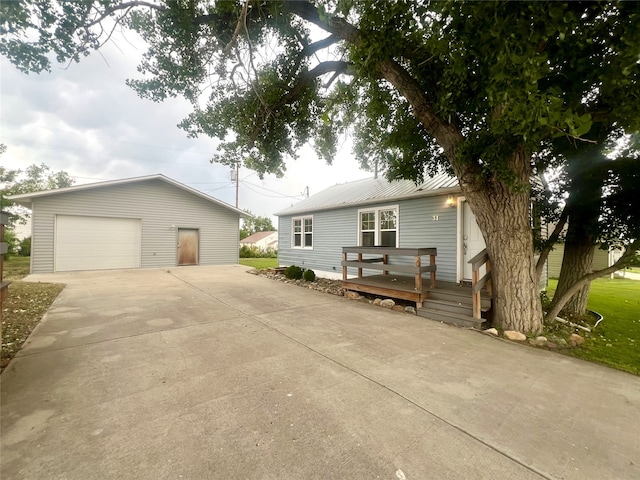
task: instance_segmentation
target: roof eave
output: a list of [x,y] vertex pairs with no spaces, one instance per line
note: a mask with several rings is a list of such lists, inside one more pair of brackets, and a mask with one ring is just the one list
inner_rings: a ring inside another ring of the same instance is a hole
[[98,188],[108,187],[153,180],[160,180],[186,191],[234,212],[238,214],[243,218],[249,218],[251,215],[244,211],[179,182],[161,174],[154,174],[152,175],[93,183],[37,192],[8,196],[6,198],[28,208],[32,208],[33,200],[38,198],[67,193],[88,190]]

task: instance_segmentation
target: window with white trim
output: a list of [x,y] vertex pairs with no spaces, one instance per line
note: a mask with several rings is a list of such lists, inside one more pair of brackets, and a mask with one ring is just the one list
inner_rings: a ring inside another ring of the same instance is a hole
[[292,248],[305,248],[309,249],[313,248],[313,216],[309,216],[305,217],[300,217],[292,218]]
[[359,234],[358,238],[359,246],[375,246],[398,247],[398,206],[386,206],[364,210],[359,210]]

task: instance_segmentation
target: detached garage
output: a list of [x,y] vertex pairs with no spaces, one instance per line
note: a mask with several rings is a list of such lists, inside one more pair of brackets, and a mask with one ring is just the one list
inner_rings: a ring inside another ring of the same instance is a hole
[[31,273],[86,270],[167,267],[179,265],[195,265],[232,264],[238,262],[239,220],[244,212],[165,176],[159,174],[149,176],[83,185],[41,192],[12,196],[13,201],[32,209],[32,240]]

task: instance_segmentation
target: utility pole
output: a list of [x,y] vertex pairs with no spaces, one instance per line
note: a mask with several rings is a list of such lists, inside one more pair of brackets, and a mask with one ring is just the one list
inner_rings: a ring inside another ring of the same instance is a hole
[[238,204],[239,188],[239,161],[236,165],[236,204],[236,208],[238,208]]
[[238,208],[239,186],[239,162],[237,162],[236,165],[235,170],[231,169],[230,174],[232,183],[233,182],[235,181],[236,187],[236,193],[235,204],[236,208]]

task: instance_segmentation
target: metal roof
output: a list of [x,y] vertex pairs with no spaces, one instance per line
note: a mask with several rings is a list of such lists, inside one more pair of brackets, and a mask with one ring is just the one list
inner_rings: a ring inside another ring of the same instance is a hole
[[145,176],[128,178],[73,186],[37,192],[8,196],[5,197],[31,209],[32,199],[71,192],[135,183],[153,180],[160,180],[216,204],[228,209],[244,217],[250,216],[246,212],[197,190],[161,174],[156,174]]
[[257,232],[241,240],[240,239],[240,243],[255,243],[273,234],[277,234],[277,231],[263,231],[261,232]]
[[416,185],[412,180],[399,180],[389,181],[384,178],[371,178],[335,185],[305,199],[292,206],[280,211],[275,214],[280,216],[324,210],[335,209],[401,199],[445,194],[460,190],[457,178],[442,174],[427,178],[422,184]]

